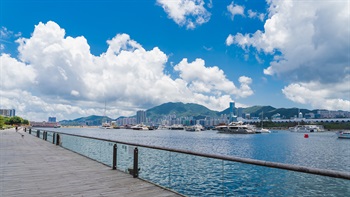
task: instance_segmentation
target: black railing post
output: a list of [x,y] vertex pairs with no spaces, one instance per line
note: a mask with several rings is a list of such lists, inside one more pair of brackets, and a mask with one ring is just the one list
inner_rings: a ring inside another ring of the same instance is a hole
[[40,130],[37,130],[37,137],[40,138]]
[[31,127],[29,130],[29,134],[31,134]]
[[27,128],[25,126],[24,131],[25,133]]
[[117,144],[114,144],[113,149],[113,162],[112,169],[115,170],[117,169]]
[[43,140],[45,140],[45,132],[47,131],[43,131]]
[[137,178],[138,176],[138,150],[137,146],[134,150],[134,157],[133,172],[133,178]]
[[56,141],[56,145],[59,145],[60,143],[60,135],[59,134],[55,134],[57,135],[56,139],[57,137]]
[[52,143],[55,144],[55,137],[56,133],[53,133],[53,138]]

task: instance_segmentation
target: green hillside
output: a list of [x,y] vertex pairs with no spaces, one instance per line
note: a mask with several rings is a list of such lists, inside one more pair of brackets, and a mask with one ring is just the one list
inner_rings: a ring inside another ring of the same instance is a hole
[[60,124],[63,125],[77,126],[80,125],[102,125],[102,121],[111,121],[112,119],[108,117],[93,115],[86,117],[82,117],[72,120],[66,120],[60,121]]
[[201,105],[190,103],[186,104],[179,102],[174,103],[170,102],[169,103],[165,103],[161,105],[152,108],[146,111],[147,117],[152,119],[153,118],[160,118],[163,116],[175,114],[177,117],[186,116],[195,116],[193,117],[200,116],[210,116],[215,117],[217,116],[217,112],[209,109]]
[[[147,110],[146,109],[147,118],[152,120],[161,119],[165,116],[174,115],[177,117],[194,117],[194,119],[204,119],[205,117],[209,117],[216,118],[223,114],[229,115],[230,113],[229,108],[226,109],[220,112],[209,109],[203,106],[198,104],[190,103],[185,104],[180,102],[168,102],[170,103],[165,103]],[[271,119],[272,116],[278,113],[284,119],[289,119],[295,117],[300,112],[304,115],[311,112],[316,114],[317,110],[312,111],[307,109],[291,108],[275,108],[271,106],[251,106],[253,107],[242,108],[240,113],[250,114],[250,117],[257,117],[262,118],[262,116],[265,118]],[[91,116],[78,118],[74,120],[65,120],[59,122],[63,125],[101,125],[104,118],[105,117],[93,115]],[[113,119],[106,117],[107,121],[112,121]],[[135,117],[135,115],[131,117]]]

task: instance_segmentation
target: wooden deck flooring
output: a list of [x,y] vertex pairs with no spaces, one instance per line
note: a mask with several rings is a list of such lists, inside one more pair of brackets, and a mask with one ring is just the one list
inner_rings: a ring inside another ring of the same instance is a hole
[[45,141],[30,135],[21,131],[17,132],[13,129],[0,131],[0,197],[41,196],[117,196],[135,197],[139,196],[146,197],[169,197],[182,196],[175,193],[139,179],[135,178],[128,174],[114,170],[104,165]]

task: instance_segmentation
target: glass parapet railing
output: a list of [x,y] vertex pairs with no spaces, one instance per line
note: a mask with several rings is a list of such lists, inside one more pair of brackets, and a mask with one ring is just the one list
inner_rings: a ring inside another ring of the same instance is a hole
[[[182,150],[136,144],[65,133],[32,129],[30,133],[32,135],[48,141],[107,165],[113,167],[113,161],[115,158],[116,169],[131,174],[135,177],[140,178],[187,196],[344,196],[350,194],[350,174],[347,172],[342,172],[310,168],[306,167],[234,157],[205,154]],[[134,167],[137,170],[136,177],[134,171]],[[116,151],[115,156],[113,150],[116,146]],[[137,165],[135,165],[135,156]]]

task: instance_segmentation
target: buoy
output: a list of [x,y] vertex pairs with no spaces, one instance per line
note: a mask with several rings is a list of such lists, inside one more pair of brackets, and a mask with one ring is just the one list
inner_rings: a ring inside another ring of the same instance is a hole
[[304,134],[304,138],[308,138],[310,136],[308,134]]

